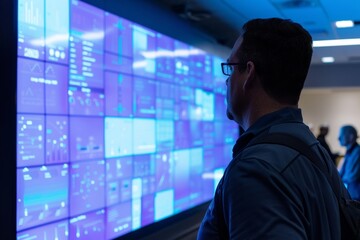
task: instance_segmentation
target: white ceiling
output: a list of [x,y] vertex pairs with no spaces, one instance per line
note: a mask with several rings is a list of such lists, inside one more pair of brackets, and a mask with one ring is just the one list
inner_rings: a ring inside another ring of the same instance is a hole
[[[277,17],[290,19],[299,23],[310,32],[314,40],[338,39],[351,38],[360,38],[360,24],[355,24],[355,27],[339,29],[335,27],[335,21],[344,20],[352,20],[360,23],[360,0],[155,0],[168,7],[176,14],[191,21],[198,27],[212,36],[221,44],[231,47],[237,36],[239,31],[244,23],[249,20],[255,18],[264,18]],[[334,47],[314,48],[313,60],[313,64],[317,64],[321,63],[321,57],[330,56],[335,57],[335,63],[343,63],[360,62],[360,46],[348,46],[344,47]]]

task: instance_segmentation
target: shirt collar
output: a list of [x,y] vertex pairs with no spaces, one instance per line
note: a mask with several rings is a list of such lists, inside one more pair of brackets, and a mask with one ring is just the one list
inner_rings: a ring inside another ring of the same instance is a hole
[[237,141],[233,148],[233,157],[235,157],[238,153],[242,151],[250,141],[254,137],[269,129],[271,126],[283,123],[296,122],[303,122],[301,111],[302,110],[298,108],[286,107],[281,109],[265,115],[260,118],[241,135]]

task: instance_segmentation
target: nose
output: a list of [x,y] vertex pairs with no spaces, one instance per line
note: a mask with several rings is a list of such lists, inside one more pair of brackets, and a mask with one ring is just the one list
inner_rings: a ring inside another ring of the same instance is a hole
[[229,76],[226,80],[226,86],[228,86]]

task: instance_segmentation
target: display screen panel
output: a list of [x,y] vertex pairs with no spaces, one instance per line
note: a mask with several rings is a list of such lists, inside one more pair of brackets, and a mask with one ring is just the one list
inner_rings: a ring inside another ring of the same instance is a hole
[[19,0],[18,12],[17,127],[17,239],[112,239],[117,238],[195,207],[211,199],[218,183],[231,157],[232,147],[238,136],[238,127],[226,118],[225,77],[221,75],[220,63],[223,59],[136,23],[77,0],[54,1],[50,0]]

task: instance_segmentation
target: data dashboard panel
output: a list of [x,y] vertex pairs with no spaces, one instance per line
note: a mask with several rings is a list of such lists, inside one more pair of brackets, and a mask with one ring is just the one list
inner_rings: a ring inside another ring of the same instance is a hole
[[211,199],[227,164],[231,159],[232,147],[238,136],[238,127],[226,118],[226,87],[219,63],[222,59],[195,47],[126,19],[77,0],[18,0],[17,128],[17,239],[114,239],[192,208]]

